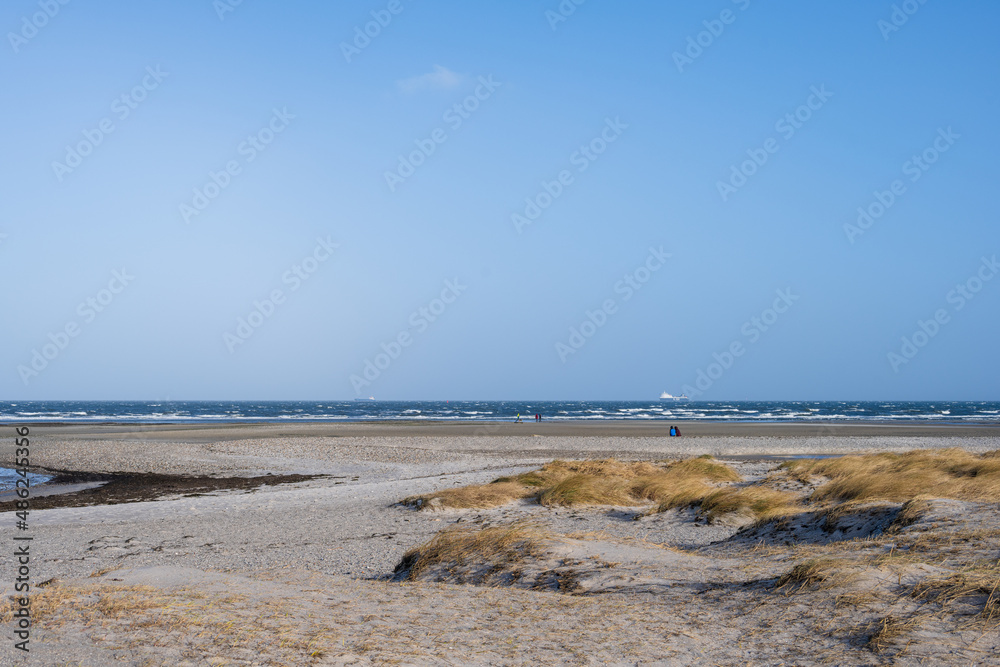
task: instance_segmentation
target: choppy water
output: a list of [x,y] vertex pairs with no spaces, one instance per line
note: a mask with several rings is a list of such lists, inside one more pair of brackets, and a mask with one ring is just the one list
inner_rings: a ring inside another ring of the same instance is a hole
[[[12,490],[16,487],[16,481],[21,478],[15,470],[4,468],[0,468],[0,493]],[[30,486],[38,485],[52,478],[49,476],[39,475],[28,472],[28,478]],[[12,498],[15,500],[18,498]]]
[[0,423],[47,422],[143,422],[147,423],[226,422],[345,421],[410,420],[490,421],[513,419],[518,413],[532,418],[537,412],[546,420],[693,420],[786,422],[791,421],[903,421],[1000,424],[1000,402],[812,401],[517,401],[283,401],[261,402],[199,401],[158,402],[154,401],[26,401],[0,402]]

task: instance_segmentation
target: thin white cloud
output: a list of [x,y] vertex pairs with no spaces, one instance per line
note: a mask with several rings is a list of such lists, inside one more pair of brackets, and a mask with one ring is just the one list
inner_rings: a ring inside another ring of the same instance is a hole
[[397,81],[397,86],[400,91],[406,94],[412,94],[427,89],[445,89],[457,87],[462,81],[463,77],[439,65],[435,65],[433,71],[420,75]]

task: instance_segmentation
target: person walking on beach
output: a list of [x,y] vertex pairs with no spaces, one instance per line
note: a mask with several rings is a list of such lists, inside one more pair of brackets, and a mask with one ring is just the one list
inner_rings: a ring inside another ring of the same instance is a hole
[[536,413],[535,418],[536,422],[540,422],[541,420],[540,414]]
[[669,436],[673,437],[677,435],[677,430],[675,426],[671,426],[669,430]]

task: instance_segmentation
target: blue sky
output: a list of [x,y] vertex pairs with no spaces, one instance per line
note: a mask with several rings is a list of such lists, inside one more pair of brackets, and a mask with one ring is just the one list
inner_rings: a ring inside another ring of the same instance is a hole
[[1000,7],[985,1],[799,3],[719,0],[701,3],[531,1],[497,2],[216,2],[11,0],[0,8],[3,146],[0,168],[0,261],[4,269],[0,397],[9,399],[332,399],[371,395],[386,399],[641,399],[689,388],[705,399],[1000,399],[996,337],[1000,299],[997,180],[1000,175],[1000,45],[993,35]]

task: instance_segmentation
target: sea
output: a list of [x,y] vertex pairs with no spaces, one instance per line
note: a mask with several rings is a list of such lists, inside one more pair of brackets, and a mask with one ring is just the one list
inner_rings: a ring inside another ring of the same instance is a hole
[[547,401],[513,400],[406,401],[350,400],[337,401],[0,401],[0,423],[142,423],[261,422],[280,423],[301,421],[352,422],[379,421],[445,421],[476,422],[514,420],[518,414],[532,418],[538,413],[547,421],[657,420],[678,421],[702,420],[743,422],[852,421],[1000,425],[1000,401],[695,401]]

